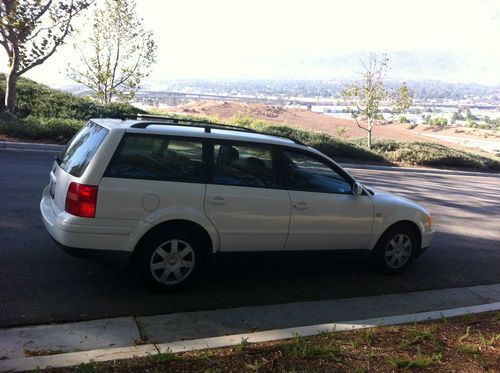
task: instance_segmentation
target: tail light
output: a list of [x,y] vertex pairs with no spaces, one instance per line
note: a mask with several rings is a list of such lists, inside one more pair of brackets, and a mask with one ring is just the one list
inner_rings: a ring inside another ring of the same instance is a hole
[[73,215],[88,218],[94,218],[95,216],[97,198],[98,186],[86,185],[73,182],[68,187],[65,206],[65,210],[69,213]]

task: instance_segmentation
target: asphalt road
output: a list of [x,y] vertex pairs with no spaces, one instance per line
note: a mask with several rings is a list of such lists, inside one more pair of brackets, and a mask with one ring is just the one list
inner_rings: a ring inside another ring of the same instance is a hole
[[144,287],[132,269],[122,269],[71,257],[59,251],[43,228],[38,208],[42,188],[47,184],[53,156],[46,153],[0,150],[0,327],[29,324],[70,321],[128,315],[143,315],[267,304],[371,295],[495,283],[500,282],[500,176],[461,176],[453,174],[370,170],[351,170],[361,181],[408,197],[431,209],[437,231],[433,245],[406,273],[398,276],[384,276],[374,273],[365,261],[328,260],[316,261],[296,259],[277,263],[254,261],[214,268],[205,273],[189,288],[173,294],[158,294]]

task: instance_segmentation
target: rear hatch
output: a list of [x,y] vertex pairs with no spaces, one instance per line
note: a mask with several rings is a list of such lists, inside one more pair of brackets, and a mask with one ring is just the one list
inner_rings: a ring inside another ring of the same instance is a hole
[[57,156],[50,173],[49,193],[54,201],[55,208],[60,211],[55,211],[56,213],[65,210],[66,196],[70,182],[79,182],[84,175],[86,170],[93,158],[99,148],[108,134],[109,130],[93,122],[89,122],[73,137],[67,145],[64,151]]

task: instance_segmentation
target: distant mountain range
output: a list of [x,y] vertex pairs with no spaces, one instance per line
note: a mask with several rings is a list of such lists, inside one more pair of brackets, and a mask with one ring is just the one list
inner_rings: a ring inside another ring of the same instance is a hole
[[[500,84],[500,53],[495,51],[479,54],[449,51],[402,51],[388,53],[390,69],[390,78],[396,80],[439,80],[454,83],[463,83]],[[321,57],[315,58],[300,58],[277,63],[279,71],[284,75],[296,76],[297,78],[332,79],[350,79],[357,78],[362,69],[360,61],[367,59],[370,54],[366,52],[325,58]]]

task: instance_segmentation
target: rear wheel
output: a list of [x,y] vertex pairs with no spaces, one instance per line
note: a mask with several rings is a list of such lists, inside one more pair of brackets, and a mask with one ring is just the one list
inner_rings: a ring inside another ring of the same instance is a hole
[[382,235],[373,252],[372,257],[374,264],[379,271],[388,274],[396,274],[401,273],[409,267],[417,249],[417,240],[415,232],[410,226],[400,225],[391,228]]
[[198,271],[202,260],[202,248],[198,239],[191,234],[182,230],[174,232],[168,230],[163,232],[158,232],[144,242],[139,249],[137,260],[137,264],[142,275],[147,284],[156,289],[166,291],[180,288],[190,283]]

